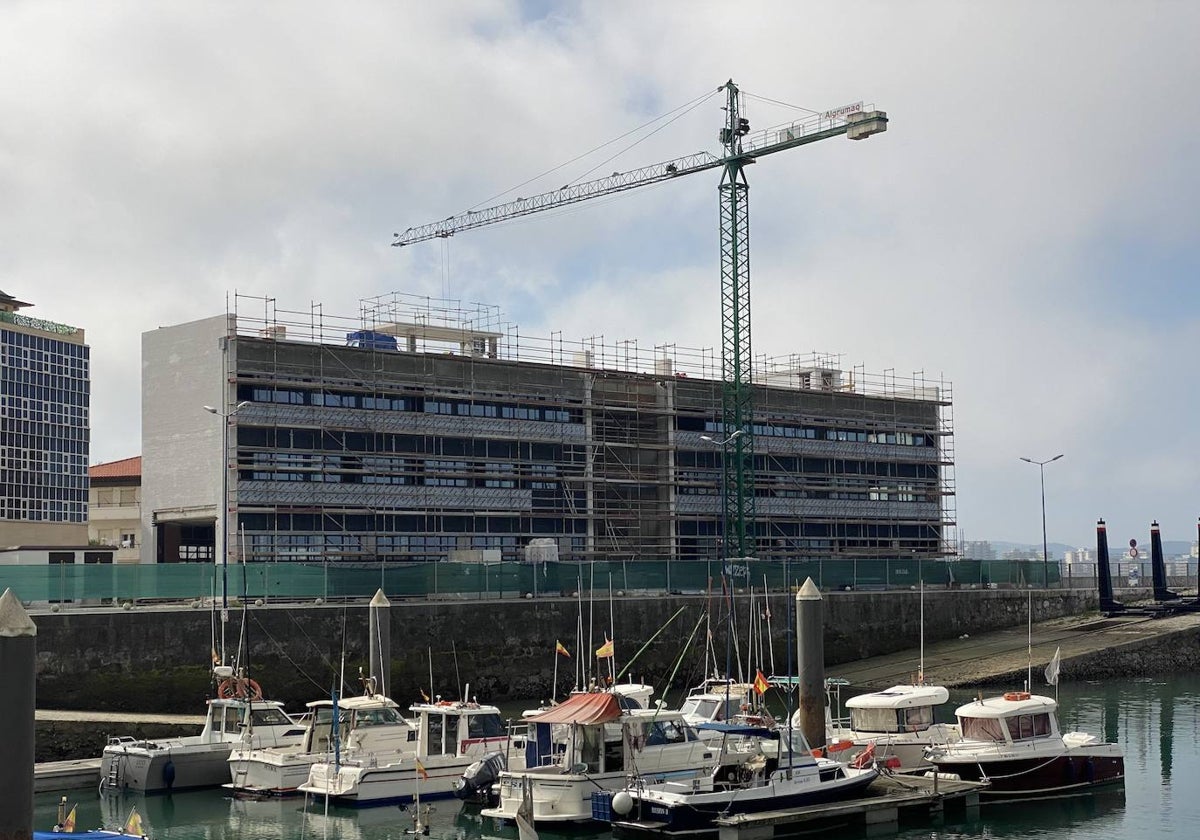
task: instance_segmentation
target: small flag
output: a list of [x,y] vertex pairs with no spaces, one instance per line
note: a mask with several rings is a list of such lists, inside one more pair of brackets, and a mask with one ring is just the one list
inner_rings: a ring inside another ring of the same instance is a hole
[[415,759],[415,769],[419,776],[424,780],[428,780],[429,775],[425,768],[419,759]]
[[556,652],[561,655],[570,658],[571,656],[568,650],[561,642],[556,640]]
[[126,821],[122,830],[123,834],[140,837],[144,836],[144,832],[141,819],[135,806],[131,811]]
[[760,670],[756,670],[756,676],[753,685],[754,690],[760,695],[764,695],[770,687],[770,683]]
[[532,784],[530,778],[526,777],[522,779],[522,800],[516,811],[515,820],[518,828],[519,840],[540,840],[534,826],[534,820],[532,794]]
[[420,693],[422,697],[425,702],[430,702],[430,696],[423,689],[419,689]]
[[77,806],[73,805],[69,813],[62,824],[60,830],[63,833],[72,833],[75,831],[76,821],[76,810]]
[[220,659],[214,647],[211,650],[211,659],[214,666],[220,664]]
[[612,658],[614,655],[614,641],[606,639],[605,643],[601,647],[597,649],[595,654],[597,658]]
[[1044,673],[1047,684],[1052,685],[1057,685],[1060,671],[1061,655],[1061,647],[1059,646],[1046,668]]

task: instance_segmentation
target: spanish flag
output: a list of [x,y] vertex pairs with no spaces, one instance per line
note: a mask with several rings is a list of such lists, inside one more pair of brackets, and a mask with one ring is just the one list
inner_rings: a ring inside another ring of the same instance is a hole
[[756,676],[753,685],[754,690],[760,695],[764,695],[770,687],[770,684],[767,678],[762,674],[761,670],[756,670]]
[[66,817],[60,829],[61,833],[72,833],[75,831],[76,821],[76,810],[77,806],[73,805],[69,813]]
[[415,759],[415,770],[420,776],[423,780],[428,780],[429,775],[425,768],[419,759]]
[[556,640],[556,653],[570,658],[570,654],[568,650],[561,642]]
[[597,658],[612,658],[614,655],[614,641],[607,639],[601,647],[597,649],[595,654]]
[[131,811],[126,821],[122,830],[123,834],[139,837],[145,836],[145,834],[140,816],[135,806]]

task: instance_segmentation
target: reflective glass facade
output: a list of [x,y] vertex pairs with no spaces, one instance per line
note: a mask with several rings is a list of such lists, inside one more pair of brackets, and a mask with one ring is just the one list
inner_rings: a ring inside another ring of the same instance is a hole
[[0,322],[0,521],[87,523],[88,494],[90,367],[88,346],[52,336],[10,329]]

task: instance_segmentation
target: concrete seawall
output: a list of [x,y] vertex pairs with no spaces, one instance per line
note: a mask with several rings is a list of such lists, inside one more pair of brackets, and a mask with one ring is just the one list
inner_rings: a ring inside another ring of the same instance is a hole
[[[38,704],[41,708],[180,713],[197,713],[211,692],[209,669],[214,620],[206,609],[140,607],[131,611],[70,609],[33,615],[38,627]],[[531,601],[396,602],[391,610],[392,693],[401,703],[429,690],[432,658],[432,692],[454,697],[463,682],[482,700],[499,701],[549,696],[555,664],[554,642],[561,639],[574,658],[558,657],[559,691],[570,687],[577,660],[594,661],[575,641],[580,606],[574,599],[540,598]],[[367,607],[362,605],[271,605],[248,608],[245,623],[250,672],[269,696],[295,707],[327,694],[344,661],[347,687],[356,692],[359,667],[367,663]],[[725,652],[724,614],[717,596],[619,597],[612,606],[618,664],[623,666],[645,645],[629,670],[634,677],[662,684],[679,662],[675,689],[697,682],[703,667],[704,615],[711,610],[715,650]],[[919,592],[825,592],[825,649],[831,666],[917,647],[921,631],[921,600]],[[923,626],[927,643],[1022,625],[1028,620],[1029,594],[1021,590],[926,590]],[[1095,593],[1071,590],[1033,592],[1032,605],[1035,622],[1096,610]],[[785,669],[789,594],[775,593],[769,599],[777,671]],[[596,648],[610,627],[608,598],[583,607],[585,634]],[[735,615],[743,648],[750,606],[746,595],[736,596]],[[242,612],[234,612],[226,631],[232,649],[242,632]]]

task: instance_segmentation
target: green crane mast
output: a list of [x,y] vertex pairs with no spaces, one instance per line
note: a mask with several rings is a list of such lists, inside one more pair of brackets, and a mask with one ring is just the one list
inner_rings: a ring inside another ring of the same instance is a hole
[[726,92],[726,122],[720,133],[723,156],[701,152],[626,172],[455,216],[395,234],[392,246],[401,247],[624,191],[707,170],[721,168],[720,196],[722,347],[723,498],[725,554],[746,557],[754,554],[755,491],[754,485],[753,384],[750,315],[749,232],[748,186],[744,168],[765,155],[843,135],[856,141],[887,130],[886,112],[864,108],[861,102],[818,114],[750,136],[750,124],[743,111],[739,89],[731,79],[717,90]]

